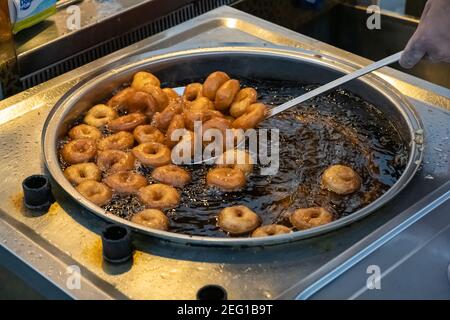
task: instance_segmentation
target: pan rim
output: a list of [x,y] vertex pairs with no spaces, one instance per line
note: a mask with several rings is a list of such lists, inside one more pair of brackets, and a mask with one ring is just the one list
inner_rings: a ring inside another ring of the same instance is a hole
[[86,209],[107,221],[124,225],[136,231],[168,241],[192,245],[209,246],[239,246],[243,247],[275,245],[315,237],[341,228],[359,220],[371,214],[391,200],[405,187],[414,176],[421,163],[423,155],[423,149],[421,144],[416,142],[416,133],[423,132],[423,126],[412,106],[400,92],[387,82],[373,74],[367,75],[359,79],[372,88],[379,91],[395,105],[408,125],[411,136],[408,162],[400,178],[381,196],[373,202],[349,215],[322,226],[302,231],[298,231],[287,234],[260,238],[219,238],[203,236],[195,236],[146,228],[116,216],[91,203],[80,194],[65,178],[59,164],[55,145],[57,128],[60,124],[59,119],[69,112],[74,103],[85,90],[91,88],[92,84],[108,78],[113,74],[127,71],[160,62],[181,59],[190,56],[198,56],[216,54],[241,54],[279,56],[301,61],[306,61],[334,69],[345,73],[357,69],[356,65],[347,61],[319,52],[309,50],[274,46],[227,46],[223,47],[198,48],[164,52],[154,55],[147,53],[131,57],[119,67],[85,80],[72,88],[58,101],[47,116],[42,134],[42,145],[45,164],[52,177],[66,193]]

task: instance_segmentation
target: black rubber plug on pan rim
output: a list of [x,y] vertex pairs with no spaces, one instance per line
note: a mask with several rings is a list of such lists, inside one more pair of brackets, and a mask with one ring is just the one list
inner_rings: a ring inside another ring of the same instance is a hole
[[201,288],[197,291],[197,300],[210,300],[214,301],[227,300],[227,291],[222,287],[218,285],[212,284],[211,285],[207,285]]
[[24,196],[24,203],[26,207],[31,210],[37,210],[41,211],[48,210],[53,201],[53,197],[51,191],[51,185],[47,176],[43,175],[31,175],[23,180],[22,185]]
[[131,232],[129,228],[114,224],[106,226],[102,232],[103,259],[110,263],[114,264],[118,264],[126,262],[131,259],[133,251],[131,243]]

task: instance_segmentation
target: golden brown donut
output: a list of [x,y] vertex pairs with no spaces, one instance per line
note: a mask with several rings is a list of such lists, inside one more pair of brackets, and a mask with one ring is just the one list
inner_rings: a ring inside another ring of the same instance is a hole
[[163,166],[171,163],[171,153],[170,149],[166,146],[162,144],[154,142],[146,142],[148,143],[143,143],[139,145],[132,149],[134,155],[142,164],[150,166],[155,167]]
[[135,159],[134,155],[130,152],[126,152],[119,150],[106,150],[98,153],[97,159],[96,163],[100,170],[104,172],[113,173],[121,171],[127,171],[135,169]]
[[240,89],[240,84],[238,80],[232,79],[225,82],[217,91],[215,96],[214,105],[216,109],[220,111],[224,111],[228,109],[231,105]]
[[226,73],[219,71],[217,71],[210,74],[205,81],[203,85],[202,95],[212,101],[216,100],[215,99],[216,93],[219,88],[226,82],[231,79],[230,78]]
[[102,104],[99,104],[89,109],[85,117],[84,118],[84,122],[89,125],[96,127],[101,127],[118,117],[118,115],[116,111],[110,107],[106,105]]
[[181,188],[190,183],[191,179],[191,175],[187,171],[180,167],[172,164],[162,166],[154,169],[152,173],[152,178],[162,183],[176,187]]
[[90,180],[101,181],[101,172],[99,168],[93,163],[78,163],[80,164],[75,164],[68,167],[64,170],[64,175],[72,184],[77,185],[86,180]]
[[208,110],[202,111],[186,109],[183,112],[184,121],[186,128],[192,131],[194,130],[194,126],[196,121],[203,123],[213,118],[223,118],[223,114],[219,111],[215,110]]
[[161,211],[157,209],[146,209],[134,215],[131,219],[132,222],[149,228],[167,231],[169,227],[170,222],[166,215]]
[[151,73],[145,71],[141,71],[134,74],[131,86],[137,90],[149,84],[158,87],[160,87],[160,81],[156,76]]
[[209,110],[214,110],[214,104],[208,98],[204,97],[200,97],[195,100],[191,102],[186,102],[186,107],[189,111],[194,112],[203,112]]
[[163,184],[152,184],[147,186],[140,189],[138,193],[139,198],[142,202],[142,203],[151,208],[162,209],[167,209],[176,207],[179,203],[181,198],[179,193],[174,187]]
[[186,86],[183,93],[183,98],[185,101],[189,101],[191,102],[201,97],[202,97],[202,92],[203,88],[202,84],[198,83],[191,83]]
[[81,124],[74,127],[68,132],[68,136],[72,139],[81,139],[85,138],[89,139],[96,140],[100,139],[102,136],[101,132],[95,127],[85,124]]
[[141,91],[138,91],[132,95],[129,99],[127,105],[128,106],[127,110],[129,113],[142,111],[150,120],[158,110],[159,106],[157,101],[149,94]]
[[121,131],[116,133],[109,136],[103,138],[98,141],[98,149],[103,151],[104,150],[126,150],[131,148],[134,144],[134,139],[133,135],[129,132],[123,131]]
[[296,209],[290,216],[290,221],[293,226],[300,230],[308,229],[329,223],[333,220],[333,215],[323,207],[313,207],[309,208]]
[[137,112],[133,113],[131,113],[117,118],[113,120],[108,123],[108,127],[112,132],[127,131],[133,131],[136,127],[145,123],[147,119],[147,118],[144,114]]
[[[112,98],[108,100],[107,105],[115,110],[128,110],[128,101],[131,96],[135,93],[137,92],[137,91],[130,87],[124,88],[126,89],[121,90],[115,94]],[[136,110],[132,112],[138,111],[142,111],[142,108],[141,110]]]
[[293,231],[291,229],[285,226],[276,224],[270,224],[272,225],[267,225],[260,227],[253,231],[252,236],[253,237],[261,237],[272,236],[276,235],[283,234],[291,233]]
[[257,93],[255,89],[251,88],[244,88],[239,91],[234,100],[230,108],[230,114],[235,118],[239,117],[245,113],[248,106],[249,106],[257,101]]
[[255,229],[261,224],[261,220],[259,216],[249,208],[245,206],[239,205],[225,208],[219,213],[218,218],[218,226],[223,230],[231,234],[235,235],[239,235],[251,232]]
[[206,180],[208,185],[217,187],[222,190],[227,191],[236,191],[240,189],[245,186],[246,182],[246,178],[244,174],[241,170],[227,167],[220,168],[214,168],[207,172]]
[[180,114],[175,114],[177,115],[174,115],[167,129],[165,139],[165,144],[169,147],[171,148],[178,143],[181,138],[177,140],[172,140],[171,136],[174,131],[180,129],[185,129],[184,121],[184,117]]
[[111,189],[104,184],[100,182],[93,180],[85,180],[79,184],[76,188],[78,192],[79,192],[90,201],[98,206],[102,206],[106,204],[110,201],[112,197],[112,193]]
[[176,114],[180,114],[183,110],[182,104],[181,100],[172,100],[168,106],[162,111],[161,112],[157,112],[153,117],[152,121],[152,125],[159,129],[160,130],[165,132],[167,129],[172,119]]
[[160,130],[155,127],[151,125],[140,125],[134,129],[133,134],[137,142],[141,144],[147,142],[153,142],[164,143],[165,139],[164,135]]
[[112,107],[115,110],[126,111],[129,113],[139,112],[143,112],[147,115],[151,117],[156,112],[158,107],[157,103],[154,98],[150,95],[144,92],[138,91],[132,88],[127,88],[114,95],[108,102],[108,106]]
[[208,120],[214,117],[224,117],[219,111],[215,111],[213,103],[208,99],[204,97],[200,97],[192,102],[187,102],[182,114],[183,114],[185,125],[190,131],[194,130],[194,122],[197,121],[203,122]]
[[322,175],[322,183],[323,187],[330,191],[334,192],[341,195],[345,195],[350,194],[360,189],[361,185],[361,179],[357,173],[351,168],[347,166],[341,165],[333,165],[326,169]]
[[169,103],[169,99],[164,91],[159,87],[149,84],[147,84],[142,87],[138,89],[136,87],[136,90],[144,92],[152,96],[153,98],[157,103],[157,109],[156,111],[160,112],[166,108]]
[[266,116],[267,108],[264,104],[260,103],[254,103],[247,107],[245,113],[238,117],[232,124],[234,128],[240,128],[245,130],[255,128],[260,122],[264,120]]
[[61,151],[62,158],[69,164],[74,164],[86,162],[89,162],[96,156],[97,150],[94,140],[90,139],[77,139],[71,141],[64,145]]
[[242,171],[245,175],[249,175],[253,170],[254,162],[251,156],[247,151],[243,150],[235,149],[231,149],[233,150],[228,150],[218,157],[215,163],[217,167],[225,167],[234,168]]
[[113,97],[108,100],[107,105],[115,110],[119,110],[126,109],[127,107],[127,103],[130,96],[136,92],[137,91],[130,87],[128,87],[116,93]]
[[165,93],[169,100],[178,100],[180,97],[176,91],[174,89],[170,88],[165,88],[161,90]]
[[220,117],[214,117],[204,122],[202,126],[203,133],[204,133],[209,129],[217,129],[220,131],[225,135],[227,129],[231,129],[232,128],[232,124],[231,123],[228,119]]
[[137,193],[141,187],[145,187],[148,183],[145,177],[137,173],[129,171],[120,171],[122,172],[117,172],[106,177],[104,180],[105,183],[116,192],[120,193],[129,194]]

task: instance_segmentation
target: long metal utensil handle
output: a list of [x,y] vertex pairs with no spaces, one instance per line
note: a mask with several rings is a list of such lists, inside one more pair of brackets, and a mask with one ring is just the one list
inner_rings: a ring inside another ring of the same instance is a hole
[[271,109],[268,117],[273,116],[303,102],[323,93],[341,85],[352,80],[360,77],[371,72],[383,67],[391,64],[398,61],[401,56],[403,51],[401,51],[360,69],[337,79],[306,93],[283,104],[278,106]]

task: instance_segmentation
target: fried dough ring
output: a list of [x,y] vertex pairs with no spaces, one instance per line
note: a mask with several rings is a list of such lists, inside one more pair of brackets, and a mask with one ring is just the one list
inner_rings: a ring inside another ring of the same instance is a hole
[[71,141],[64,145],[61,151],[62,158],[69,164],[75,164],[79,163],[90,162],[96,156],[97,150],[94,140],[90,139],[77,139]]
[[312,207],[310,208],[304,208],[295,210],[295,212],[291,214],[290,219],[291,224],[299,230],[303,230],[320,226],[328,223],[333,220],[333,215],[329,211],[322,207]]
[[81,124],[74,127],[68,132],[68,136],[73,140],[78,139],[88,139],[97,140],[101,138],[102,136],[101,132],[96,127],[85,124]]
[[118,115],[116,111],[110,107],[106,105],[102,104],[99,104],[89,109],[85,117],[84,118],[84,122],[89,125],[96,127],[101,127],[107,124],[111,121],[118,117]]
[[214,105],[217,110],[222,111],[228,110],[235,98],[240,89],[240,84],[238,80],[232,79],[227,81],[222,85],[220,87],[217,91],[215,96]]
[[257,101],[257,93],[255,89],[251,88],[244,88],[239,91],[234,100],[230,108],[230,114],[235,118],[239,117],[245,113],[248,106],[249,106]]
[[112,197],[112,193],[111,189],[104,184],[100,182],[93,180],[85,180],[79,184],[76,188],[78,192],[79,192],[86,198],[90,201],[98,206],[102,206],[110,201]]
[[191,83],[186,86],[183,93],[183,99],[186,101],[192,102],[193,101],[201,97],[202,97],[202,93],[203,87],[201,83]]
[[154,142],[148,142],[139,145],[132,149],[134,155],[142,164],[150,166],[155,167],[163,166],[171,163],[171,153],[170,149],[166,146],[162,144]]
[[116,192],[124,194],[133,194],[138,192],[140,188],[145,187],[148,183],[145,177],[137,173],[129,171],[121,171],[110,175],[105,178],[104,181],[106,184]]
[[141,125],[137,127],[136,127],[133,132],[134,137],[139,144],[150,142],[164,143],[165,139],[164,135],[160,130],[155,127],[151,125]]
[[104,172],[113,173],[121,171],[127,171],[135,169],[135,159],[134,155],[130,152],[126,152],[119,150],[106,150],[98,153],[97,159],[96,163],[100,170]]
[[172,208],[178,206],[181,198],[179,193],[174,187],[163,184],[152,184],[147,186],[140,189],[138,193],[139,199],[147,206],[151,208],[161,209],[165,209]]
[[203,85],[202,95],[212,101],[216,100],[215,99],[216,94],[218,90],[223,84],[229,80],[230,80],[230,78],[226,73],[219,71],[217,71],[210,74],[205,81]]
[[141,71],[134,74],[131,86],[132,87],[140,91],[140,87],[141,88],[149,84],[158,87],[160,87],[160,81],[156,76],[151,73],[145,71]]
[[88,162],[90,163],[81,163],[72,165],[68,167],[64,170],[64,174],[71,184],[77,185],[86,180],[90,180],[101,181],[101,171],[96,164]]
[[153,98],[157,103],[157,112],[160,112],[166,108],[169,103],[169,99],[165,92],[159,87],[150,84],[146,84],[138,89],[136,87],[136,90],[144,92],[152,96]]
[[221,168],[214,168],[207,172],[206,180],[208,185],[217,187],[222,190],[227,191],[236,191],[240,189],[245,186],[246,182],[246,178],[244,174],[241,170],[227,167]]
[[290,233],[293,231],[291,229],[285,226],[276,224],[270,224],[272,225],[268,225],[262,226],[253,231],[252,236],[253,237],[264,237]]
[[126,150],[130,148],[134,145],[134,139],[133,134],[130,133],[126,131],[121,131],[116,133],[109,136],[103,138],[98,141],[98,149],[103,151],[104,150]]
[[341,165],[333,165],[326,169],[322,175],[322,179],[321,177],[323,187],[328,190],[341,195],[345,195],[350,194],[360,189],[361,185],[361,179],[359,175],[351,168],[347,166]]
[[114,110],[125,111],[129,113],[139,112],[143,112],[151,118],[158,108],[158,105],[156,101],[152,96],[147,93],[141,91],[137,91],[133,88],[129,87],[119,92],[111,98],[108,102],[108,106],[112,107]]
[[155,114],[152,121],[152,125],[153,125],[160,130],[165,132],[170,124],[173,118],[176,114],[180,114],[183,110],[182,104],[181,100],[174,100],[170,102],[170,103],[164,110]]
[[191,175],[187,171],[180,167],[172,164],[161,166],[162,167],[155,168],[151,175],[153,179],[165,184],[173,186],[178,188],[182,188],[186,185],[191,182]]
[[137,126],[142,125],[147,121],[147,117],[143,114],[139,112],[134,112],[136,113],[131,113],[117,118],[113,120],[108,123],[108,127],[112,132],[127,131],[133,131]]
[[174,89],[170,88],[165,88],[161,90],[166,94],[167,98],[168,96],[169,101],[172,100],[176,100],[180,99],[180,97],[176,91]]
[[245,206],[239,205],[225,208],[219,213],[218,218],[218,224],[221,229],[231,234],[235,235],[239,235],[248,233],[254,230],[261,224],[261,220],[259,216],[254,212]]
[[266,116],[267,108],[264,104],[260,103],[254,103],[247,107],[245,113],[238,117],[232,124],[234,128],[240,128],[245,130],[255,128],[260,122],[264,120]]
[[134,215],[131,219],[132,222],[149,228],[154,229],[166,231],[169,229],[169,224],[170,224],[169,220],[165,214],[161,211],[157,209],[146,209]]

